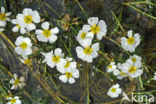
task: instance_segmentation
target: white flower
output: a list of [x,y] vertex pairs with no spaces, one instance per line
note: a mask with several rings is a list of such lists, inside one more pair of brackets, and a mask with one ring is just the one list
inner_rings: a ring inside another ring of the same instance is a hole
[[59,79],[64,83],[70,82],[68,83],[72,84],[75,83],[75,79],[73,78],[79,78],[79,70],[77,69],[69,69],[67,70],[62,70],[62,72],[60,72],[64,75],[59,76]]
[[51,43],[55,42],[57,40],[57,36],[54,34],[58,34],[59,33],[59,29],[57,27],[49,29],[50,25],[49,22],[44,22],[44,24],[43,22],[41,26],[43,29],[44,30],[38,29],[34,32],[37,34],[37,39],[42,42],[48,42],[49,41]]
[[153,80],[156,80],[156,73],[155,71]]
[[77,40],[81,45],[85,44],[85,42],[89,41],[93,41],[92,40],[94,36],[95,35],[90,32],[88,32],[88,29],[87,31],[85,24],[82,29],[83,30],[79,30],[79,32],[77,36]]
[[119,64],[118,62],[117,67],[119,70],[119,74],[117,76],[118,79],[121,79],[127,77],[127,73],[124,73],[122,70],[122,66],[123,66],[120,62]]
[[132,55],[134,56],[130,56],[130,61],[131,59],[133,63],[139,65],[137,66],[141,66],[141,62],[142,58],[141,57],[137,55]]
[[23,11],[23,14],[18,14],[16,17],[19,22],[19,25],[25,27],[27,31],[35,30],[36,28],[35,24],[33,23],[39,23],[40,22],[40,18],[39,13],[35,10],[34,12],[33,10],[29,8],[25,8]]
[[110,97],[115,98],[119,96],[120,93],[121,95],[121,88],[119,88],[119,84],[116,84],[112,86],[107,93]]
[[28,56],[22,56],[22,58],[19,58],[22,63],[27,65],[30,66],[32,65],[32,59],[29,59]]
[[16,96],[14,97],[13,98],[11,97],[6,98],[10,101],[6,104],[21,104],[21,101],[18,96]]
[[85,42],[87,43],[83,44],[83,47],[78,46],[76,47],[77,57],[83,60],[83,61],[92,62],[94,57],[95,59],[98,55],[98,52],[97,52],[99,49],[99,43],[94,43],[91,47],[91,42]]
[[32,48],[31,50],[32,44],[30,39],[26,37],[26,38],[22,36],[21,36],[17,37],[17,38],[15,42],[16,47],[17,46],[15,49],[15,52],[20,55],[25,56],[30,55],[32,52]]
[[13,19],[12,21],[11,19],[12,24],[16,24],[15,25],[12,29],[13,32],[18,32],[19,30],[21,34],[25,34],[26,32],[26,31],[25,27],[19,25],[19,21],[17,19]]
[[6,25],[6,21],[10,21],[10,19],[11,18],[7,17],[11,15],[11,12],[9,12],[5,13],[5,8],[3,7],[1,7],[0,16],[0,32],[4,31],[5,29],[4,28]]
[[97,35],[97,39],[100,40],[101,40],[103,36],[105,36],[107,31],[107,27],[104,20],[100,20],[100,22],[98,17],[90,17],[88,20],[88,24],[90,25],[84,25],[84,28],[90,32],[95,35]]
[[14,74],[14,79],[12,79],[11,78],[10,83],[13,84],[11,88],[11,90],[16,89],[19,87],[22,88],[24,85],[25,87],[25,78],[23,77],[18,78],[18,75],[16,74]]
[[0,32],[4,31],[6,29],[0,28]]
[[6,21],[10,21],[10,19],[11,18],[7,17],[11,15],[11,12],[9,12],[5,13],[5,8],[3,7],[1,7],[0,18],[0,26],[1,26],[5,27],[6,25]]
[[61,72],[63,71],[61,70],[67,70],[76,69],[76,62],[71,60],[73,59],[68,57],[65,59],[65,62],[66,60],[65,65],[59,65],[57,68],[58,71]]
[[117,70],[117,65],[116,67],[115,62],[111,62],[107,67],[107,72],[111,73],[112,71],[115,76],[119,74],[119,70]]
[[64,55],[65,54],[61,52],[63,51],[59,48],[56,48],[54,51],[53,53],[53,51],[46,53],[41,52],[43,53],[41,54],[45,56],[45,58],[42,62],[44,63],[45,61],[49,67],[54,68],[55,66],[59,67],[57,66],[64,66],[66,63],[65,59],[63,59]]
[[143,67],[139,64],[134,64],[132,60],[128,59],[129,60],[125,61],[127,62],[122,65],[122,70],[124,73],[128,73],[126,74],[132,77],[132,78],[136,78],[140,76],[143,72],[143,69],[140,67]]
[[127,34],[128,38],[124,37],[121,38],[121,44],[122,48],[126,50],[127,51],[134,52],[136,47],[140,44],[140,39],[141,41],[140,37],[141,36],[137,33],[133,35],[132,30],[130,30],[130,32],[129,30]]

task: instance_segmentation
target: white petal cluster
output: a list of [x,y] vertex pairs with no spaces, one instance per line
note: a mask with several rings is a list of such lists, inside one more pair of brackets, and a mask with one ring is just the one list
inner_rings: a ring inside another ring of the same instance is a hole
[[99,43],[95,43],[91,45],[91,42],[87,42],[87,43],[82,46],[84,47],[78,46],[77,45],[76,50],[78,58],[82,59],[82,60],[90,63],[94,61],[92,60],[98,56],[98,52],[97,52],[99,49]]
[[23,88],[21,87],[25,86],[25,78],[23,77],[18,78],[18,75],[16,74],[14,74],[14,78],[10,80],[10,82],[12,85],[11,90],[16,89],[18,89],[18,87]]
[[122,69],[123,65],[124,64],[119,63],[118,62],[117,67],[119,71],[119,74],[117,76],[118,79],[122,79],[126,77],[127,77],[127,73],[126,73],[122,71],[123,67]]
[[140,36],[138,33],[135,33],[133,36],[133,31],[131,30],[129,30],[127,34],[128,37],[122,37],[121,40],[121,44],[122,48],[126,50],[127,51],[134,52],[136,47],[140,44],[140,39],[141,41]]
[[79,78],[79,70],[75,68],[68,68],[70,69],[65,69],[60,71],[62,75],[59,76],[59,79],[64,83],[70,82],[68,83],[72,84],[75,83],[75,78]]
[[111,62],[107,67],[107,72],[109,72],[109,73],[113,72],[114,75],[118,75],[119,74],[119,70],[117,70],[117,65],[116,67],[115,62]]
[[103,36],[105,36],[107,31],[107,27],[105,21],[103,20],[99,20],[99,18],[97,17],[90,17],[88,20],[88,24],[90,25],[84,25],[84,28],[92,34],[96,35],[96,36],[98,40],[102,40]]
[[12,30],[15,32],[19,31],[20,29],[20,33],[23,34],[25,33],[36,29],[36,25],[34,24],[39,23],[40,23],[40,18],[39,14],[35,9],[33,12],[33,10],[29,8],[24,8],[26,9],[23,9],[22,13],[17,14],[16,19],[12,20],[12,23],[17,25],[15,27],[14,26]]
[[52,68],[54,68],[56,66],[57,67],[63,65],[67,64],[66,63],[65,59],[64,58],[64,53],[62,53],[62,49],[60,48],[56,48],[53,52],[53,50],[47,53],[43,53],[42,51],[42,55],[46,58],[41,62],[46,63],[47,63],[48,66]]
[[91,43],[94,36],[94,34],[90,33],[88,30],[88,28],[87,30],[85,24],[82,29],[83,30],[79,30],[79,32],[77,36],[77,41],[81,44],[79,45],[83,45],[82,46],[88,42]]
[[112,98],[116,98],[120,95],[118,94],[121,94],[121,90],[122,91],[119,84],[116,84],[114,85],[108,90],[107,95],[111,97]]
[[107,31],[107,27],[104,21],[102,20],[100,20],[100,22],[98,17],[90,17],[88,20],[88,24],[90,25],[83,25],[82,30],[79,30],[79,32],[77,36],[77,40],[81,46],[78,46],[76,47],[77,57],[84,61],[88,62],[90,63],[94,61],[92,60],[98,56],[99,47],[99,43],[92,43],[92,41],[94,37],[94,35],[97,35],[97,39],[100,40],[101,40],[103,36],[105,36]]
[[77,68],[75,60],[74,62],[72,58],[68,57],[64,58],[64,53],[61,52],[63,51],[59,48],[57,48],[53,51],[55,52],[52,51],[47,53],[43,53],[42,51],[42,55],[46,58],[43,60],[43,64],[45,61],[49,67],[54,68],[56,66],[57,71],[61,73],[61,75],[59,77],[60,80],[65,83],[69,82],[71,84],[75,83],[75,78],[79,78],[79,70]]
[[126,63],[123,64],[122,71],[125,73],[127,73],[127,75],[133,78],[136,78],[142,75],[143,71],[142,67],[141,62],[138,64],[134,63],[132,60],[128,59],[126,62]]
[[55,42],[57,39],[56,33],[57,35],[59,33],[59,29],[57,27],[49,29],[51,28],[49,28],[50,26],[49,22],[44,22],[44,24],[43,22],[41,26],[43,30],[39,29],[36,29],[35,34],[36,32],[38,41],[44,42],[48,42],[49,41],[51,43]]
[[32,45],[31,40],[29,38],[21,36],[17,37],[17,38],[15,42],[16,47],[17,46],[15,49],[15,52],[19,55],[23,56],[27,56],[31,54],[32,52],[32,48],[31,50]]
[[125,77],[129,76],[133,78],[137,78],[137,77],[141,76],[141,75],[143,72],[141,60],[141,57],[137,55],[132,55],[134,56],[130,56],[130,58],[125,61],[127,62],[123,63],[117,63],[117,65],[115,65],[115,62],[111,62],[107,67],[107,72],[111,73],[112,71],[114,75],[119,79],[125,78]]
[[21,104],[21,101],[18,96],[14,96],[16,97],[9,97],[6,99],[10,101],[6,104]]
[[13,33],[14,32],[16,32],[20,31],[21,34],[25,34],[26,32],[26,28],[25,30],[24,26],[20,26],[19,23],[18,19],[13,19],[11,20],[12,24],[16,25],[12,28]]
[[5,8],[3,7],[1,7],[0,16],[0,32],[4,31],[6,29],[4,29],[6,25],[6,22],[9,21],[10,21],[9,15],[10,17],[11,13],[12,12],[9,12],[5,13]]

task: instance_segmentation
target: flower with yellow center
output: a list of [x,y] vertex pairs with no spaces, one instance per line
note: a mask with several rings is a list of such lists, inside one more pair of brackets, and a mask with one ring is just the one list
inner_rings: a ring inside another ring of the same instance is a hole
[[100,27],[99,26],[95,24],[96,25],[91,26],[91,32],[94,34],[98,34],[100,30]]
[[15,49],[15,52],[20,55],[25,56],[30,55],[32,52],[32,48],[31,50],[32,45],[31,40],[29,38],[21,36],[17,37],[17,38],[15,42],[16,47],[17,46]]
[[81,45],[82,45],[89,41],[91,42],[94,36],[92,33],[88,32],[88,28],[87,30],[85,24],[82,29],[83,30],[79,30],[79,32],[77,36],[77,40],[80,44]]
[[60,76],[59,77],[60,80],[64,83],[70,82],[68,83],[72,84],[75,83],[75,78],[79,78],[79,70],[75,68],[73,69],[69,68],[71,69],[66,69],[63,71],[64,70],[61,71],[62,75]]
[[22,56],[22,58],[19,58],[23,64],[25,64],[29,66],[33,65],[32,64],[32,59],[29,59],[28,56]]
[[128,38],[124,37],[121,38],[121,44],[122,48],[123,48],[127,51],[134,52],[136,47],[140,44],[140,35],[137,33],[134,34],[134,36],[131,29],[130,32],[129,30],[127,34]]
[[107,31],[107,27],[105,21],[104,20],[100,20],[100,22],[98,17],[90,17],[88,20],[88,24],[90,25],[85,25],[82,27],[86,29],[84,30],[86,30],[91,33],[91,34],[96,35],[97,39],[100,40],[104,37],[102,36],[105,36]]
[[9,12],[5,13],[5,8],[3,7],[1,7],[0,18],[0,26],[6,26],[1,24],[3,20],[4,21],[7,22],[5,21],[10,21],[10,18],[7,17],[11,15],[11,12]]
[[16,97],[11,98],[13,97],[9,97],[6,99],[10,101],[6,104],[21,104],[21,101],[18,96],[14,96]]
[[35,9],[33,12],[33,10],[29,8],[25,8],[24,10],[23,8],[22,14],[19,14],[15,17],[17,17],[17,20],[20,26],[21,26],[25,29],[27,30],[25,31],[29,31],[28,32],[36,29],[36,25],[33,23],[40,23],[40,18],[39,14]]
[[28,44],[26,42],[22,42],[19,46],[24,50],[28,47]]
[[68,57],[65,59],[65,65],[61,65],[57,67],[57,70],[62,73],[63,72],[65,72],[65,70],[76,69],[76,64],[75,60],[74,62],[72,58]]
[[140,64],[136,64],[130,59],[129,59],[125,62],[127,63],[122,64],[122,70],[121,68],[122,72],[127,73],[127,75],[133,78],[136,78],[140,76],[143,72],[142,65]]
[[42,62],[44,63],[45,61],[49,67],[54,68],[56,65],[58,70],[59,65],[60,66],[64,66],[66,63],[65,59],[62,57],[64,57],[64,53],[61,52],[63,51],[59,48],[57,48],[53,51],[55,52],[52,51],[47,53],[43,53],[42,51],[42,55],[46,57],[45,58]]
[[137,55],[132,55],[134,56],[130,56],[130,61],[131,59],[134,64],[137,64],[138,68],[139,66],[140,68],[142,63],[141,62],[142,58],[141,57]]
[[107,72],[111,73],[112,71],[114,75],[118,75],[119,73],[118,69],[117,71],[117,65],[116,67],[115,62],[111,62],[107,67],[106,71],[107,69]]
[[87,43],[83,44],[83,47],[78,46],[76,47],[77,57],[83,60],[83,61],[92,62],[94,58],[96,58],[98,56],[98,52],[97,52],[99,49],[99,43],[94,43],[91,47],[91,42],[85,42]]
[[18,20],[17,19],[13,19],[11,20],[12,24],[16,25],[12,28],[13,33],[14,32],[16,32],[20,31],[21,34],[25,34],[26,32],[26,31],[25,27],[21,26],[20,25]]
[[121,88],[119,88],[119,84],[116,84],[114,85],[108,90],[107,95],[111,97],[112,98],[116,98],[120,95],[118,94],[121,94]]
[[24,22],[27,24],[31,24],[33,21],[33,17],[30,15],[26,15],[24,18]]
[[6,29],[4,29],[6,25],[6,21],[10,21],[9,15],[10,17],[11,13],[12,12],[9,12],[5,13],[5,8],[3,7],[1,7],[0,16],[0,32],[4,31]]
[[138,67],[132,66],[131,66],[128,71],[128,72],[132,74],[136,72],[137,68]]
[[53,62],[56,63],[60,62],[60,57],[58,56],[53,56],[52,59]]
[[5,13],[0,13],[0,21],[6,21],[7,17]]
[[38,28],[35,32],[37,36],[37,39],[42,42],[48,42],[49,40],[50,43],[54,43],[57,39],[56,33],[57,35],[59,33],[59,29],[57,27],[49,29],[50,25],[49,22],[44,22],[44,24],[43,22],[41,26],[43,30],[39,29]]
[[16,89],[19,87],[22,88],[25,84],[25,78],[23,77],[18,78],[18,75],[16,74],[14,74],[14,78],[10,80],[10,83],[13,84],[11,88],[11,90]]
[[117,67],[119,71],[119,74],[117,76],[118,79],[122,79],[126,77],[127,77],[127,73],[126,73],[122,71],[123,65],[124,64],[119,63],[118,62]]

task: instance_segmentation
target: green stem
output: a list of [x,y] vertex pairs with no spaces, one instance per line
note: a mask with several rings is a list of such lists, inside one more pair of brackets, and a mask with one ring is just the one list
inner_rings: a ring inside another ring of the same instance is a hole
[[123,3],[123,4],[128,6],[143,14],[153,19],[156,19],[156,17],[153,16],[146,13],[135,7],[127,3]]
[[7,97],[8,94],[2,86],[0,84],[0,88]]
[[89,64],[87,64],[86,76],[87,86],[87,104],[91,103],[90,102],[89,95]]
[[117,43],[117,42],[110,38],[106,36],[104,36],[104,37],[117,45],[126,53],[129,55],[130,55],[130,53],[124,50],[121,46],[121,45]]
[[79,6],[82,12],[83,12],[86,17],[87,18],[88,18],[87,14],[82,6],[79,1],[80,0],[75,0],[75,1]]
[[113,11],[112,10],[112,14],[115,19],[123,32],[125,31],[120,22]]
[[156,6],[156,4],[150,2],[144,1],[140,1],[138,2],[133,2],[123,3],[124,5],[135,4],[147,4],[151,5]]
[[142,90],[144,90],[143,83],[142,82],[142,78],[139,76],[140,85]]

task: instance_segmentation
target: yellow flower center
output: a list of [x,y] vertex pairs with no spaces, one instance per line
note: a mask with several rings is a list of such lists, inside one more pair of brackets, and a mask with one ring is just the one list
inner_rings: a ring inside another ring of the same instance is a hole
[[111,69],[112,67],[112,65],[110,65],[109,64],[108,69]]
[[95,34],[99,33],[100,29],[100,27],[95,24],[95,26],[94,24],[91,28],[91,32]]
[[0,19],[1,21],[5,21],[7,18],[7,17],[5,13],[1,14],[0,12]]
[[72,77],[72,73],[70,72],[66,72],[65,74],[67,78],[71,78]]
[[16,80],[15,78],[14,85],[18,85],[20,82],[18,78]]
[[26,42],[22,42],[20,45],[20,46],[24,51],[28,46],[28,44]]
[[135,63],[136,62],[136,58],[133,57],[131,60]]
[[111,90],[114,94],[116,92],[116,88],[112,88]]
[[14,98],[10,100],[10,102],[11,104],[15,104],[16,102],[16,98],[15,100]]
[[86,46],[84,50],[83,50],[85,54],[90,55],[93,51],[93,50],[89,45],[87,48]]
[[20,25],[18,24],[15,25],[19,28],[20,28]]
[[28,15],[24,17],[24,22],[27,24],[31,24],[33,21],[33,17],[29,15]]
[[58,56],[54,56],[53,55],[52,60],[54,63],[58,63],[60,61],[60,57]]
[[43,35],[47,38],[51,36],[51,31],[47,29],[46,29],[44,30],[43,31]]
[[70,66],[70,62],[68,61],[67,61],[65,66],[64,67],[64,68],[68,68]]
[[87,38],[86,37],[86,34],[88,33],[84,32],[83,32],[80,37],[83,39]]
[[126,76],[126,73],[125,73],[121,71],[120,70],[120,75],[125,76]]
[[27,59],[24,61],[24,65],[25,64],[29,66],[33,65],[32,64],[32,59]]
[[127,43],[130,45],[133,45],[135,42],[135,38],[134,37],[130,37],[127,39]]
[[137,68],[138,67],[132,66],[129,68],[129,73],[133,74],[134,73],[136,72]]

